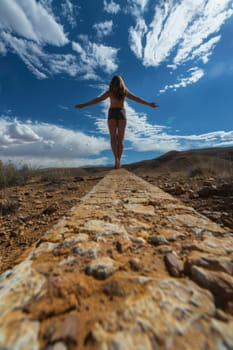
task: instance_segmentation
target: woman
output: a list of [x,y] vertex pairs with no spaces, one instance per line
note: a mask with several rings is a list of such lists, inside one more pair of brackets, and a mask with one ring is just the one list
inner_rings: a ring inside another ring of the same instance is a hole
[[123,80],[119,75],[115,75],[112,79],[110,83],[109,88],[104,94],[85,103],[75,105],[75,108],[81,108],[95,104],[100,102],[110,97],[110,106],[108,114],[108,126],[110,134],[111,142],[111,146],[115,159],[115,169],[120,169],[120,162],[123,150],[123,142],[126,124],[126,112],[124,106],[124,101],[126,97],[130,99],[139,103],[147,105],[154,108],[159,106],[153,102],[148,102],[144,100],[139,97],[133,95],[126,87]]

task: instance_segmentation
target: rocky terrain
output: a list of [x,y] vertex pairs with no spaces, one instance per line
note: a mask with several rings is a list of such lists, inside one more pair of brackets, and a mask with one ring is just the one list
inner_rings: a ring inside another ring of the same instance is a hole
[[[39,171],[26,185],[7,188],[2,188],[0,194],[0,273],[11,267],[20,260],[23,252],[45,232],[56,223],[58,219],[79,202],[80,198],[92,188],[111,168],[101,168],[79,169],[53,169],[45,171]],[[233,232],[233,148],[225,148],[218,150],[204,150],[180,152],[170,152],[156,159],[132,164],[124,167],[179,199],[185,204],[192,207],[220,225],[229,229]]]
[[228,228],[233,232],[233,147],[223,148],[185,151],[183,152],[173,151],[152,160],[136,163],[126,166],[126,168],[179,199],[185,204],[194,208],[200,213],[206,216],[220,225]]
[[101,175],[95,176],[96,175],[89,176],[87,172],[81,169],[65,170],[54,170],[39,172],[28,181],[28,183],[22,186],[14,186],[7,188],[2,188],[0,194],[0,273],[13,266],[22,259],[22,253],[41,237],[45,232],[55,224],[58,219],[64,215],[71,208],[79,203],[80,198],[86,194],[101,178]]
[[[188,159],[192,161],[193,169],[187,166],[187,152],[171,152],[157,159],[161,166],[156,166],[156,160],[130,165],[131,174],[123,169],[110,172],[106,169],[86,169],[45,171],[32,177],[26,185],[2,189],[0,203],[0,260],[1,271],[0,282],[0,349],[47,350],[102,350],[207,349],[233,349],[233,217],[232,149],[228,150],[224,173],[212,167],[211,172],[206,170],[207,160],[199,151],[198,162],[194,163],[192,152],[188,152]],[[131,173],[137,173],[143,180]]]
[[19,263],[13,269],[5,271],[0,278],[0,349],[49,350],[66,350],[85,349],[89,350],[182,349],[231,349],[233,345],[232,331],[233,327],[233,234],[202,215],[167,193],[123,169],[110,172],[71,210],[31,247]]

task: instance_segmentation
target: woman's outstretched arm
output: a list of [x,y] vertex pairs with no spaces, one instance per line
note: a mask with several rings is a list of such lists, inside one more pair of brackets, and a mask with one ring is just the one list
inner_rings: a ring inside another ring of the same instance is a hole
[[131,92],[127,91],[127,93],[126,97],[128,97],[130,99],[142,104],[144,104],[154,108],[157,107],[159,107],[158,104],[157,104],[154,102],[150,102],[143,100],[143,99],[132,94]]
[[96,104],[108,98],[109,96],[109,91],[106,91],[105,93],[100,96],[89,101],[84,103],[78,104],[77,104],[73,107],[78,108],[83,108],[91,105]]

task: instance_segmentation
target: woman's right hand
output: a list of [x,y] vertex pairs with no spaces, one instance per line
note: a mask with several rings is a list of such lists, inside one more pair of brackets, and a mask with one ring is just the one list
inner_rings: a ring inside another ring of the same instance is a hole
[[150,107],[155,108],[159,107],[159,105],[154,102],[150,102],[149,105]]

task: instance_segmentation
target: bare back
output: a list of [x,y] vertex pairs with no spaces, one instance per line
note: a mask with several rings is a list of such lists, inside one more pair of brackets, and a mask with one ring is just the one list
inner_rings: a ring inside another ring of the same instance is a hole
[[125,98],[119,99],[114,96],[110,91],[109,93],[110,103],[110,107],[113,108],[123,108],[124,106],[124,102]]

